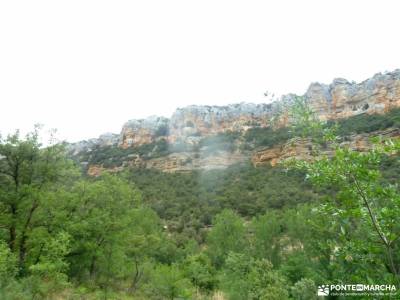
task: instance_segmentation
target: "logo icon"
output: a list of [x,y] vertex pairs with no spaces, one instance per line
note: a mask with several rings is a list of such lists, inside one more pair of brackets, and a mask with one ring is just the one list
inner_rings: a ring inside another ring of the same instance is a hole
[[330,291],[329,286],[330,285],[320,285],[319,287],[318,285],[317,296],[328,296]]
[[364,289],[364,285],[362,284],[358,284],[357,283],[356,288],[357,291],[361,291],[361,293]]

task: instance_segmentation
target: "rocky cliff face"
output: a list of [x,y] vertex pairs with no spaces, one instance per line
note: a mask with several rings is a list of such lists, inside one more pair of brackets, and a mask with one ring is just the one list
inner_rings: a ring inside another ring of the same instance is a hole
[[[313,158],[312,152],[316,149],[310,139],[304,138],[294,138],[283,144],[260,150],[254,153],[251,158],[253,165],[256,166],[267,164],[274,166],[285,161],[285,160],[294,158],[296,159],[309,160]],[[372,148],[371,138],[376,137],[400,139],[400,129],[396,128],[390,128],[383,131],[377,131],[370,133],[351,135],[344,140],[341,145],[356,151],[364,152]],[[325,148],[320,149],[320,155],[332,156],[335,150],[329,145]]]
[[256,126],[268,126],[273,116],[277,114],[281,103],[276,102],[271,104],[262,104],[242,103],[223,106],[190,106],[183,108],[178,108],[174,113],[170,119],[159,117],[152,117],[141,120],[132,120],[125,123],[120,134],[121,136],[120,146],[124,147],[137,146],[153,142],[161,138],[165,138],[171,143],[181,141],[194,144],[202,137],[228,131],[241,131]]
[[[267,104],[260,104],[242,103],[224,106],[191,106],[177,109],[171,118],[159,117],[155,116],[140,120],[131,120],[125,123],[120,134],[105,134],[96,139],[81,142],[71,145],[70,149],[73,155],[84,152],[89,152],[96,147],[112,146],[127,149],[165,140],[170,146],[177,143],[197,146],[203,138],[226,132],[244,132],[253,127],[268,127],[272,125],[278,127],[287,126],[290,122],[287,110],[293,101],[295,95],[285,95],[280,100]],[[334,120],[351,117],[360,114],[382,114],[396,107],[400,107],[400,69],[393,72],[375,75],[371,78],[360,83],[350,82],[344,79],[336,79],[330,84],[312,83],[304,95],[310,106],[321,120]],[[171,153],[166,156],[146,161],[144,165],[168,171],[181,171],[199,168],[207,168],[224,167],[237,161],[243,160],[243,152],[239,156],[224,154],[200,158],[192,153]],[[288,156],[305,155],[310,146],[305,140],[297,140],[294,147],[288,145],[278,145],[270,149],[265,149],[254,154],[252,158],[255,165],[267,162],[273,165]],[[135,159],[134,165],[143,164],[141,157]]]
[[371,78],[358,84],[350,82],[344,79],[335,79],[332,84],[328,85],[324,84],[316,83],[311,84],[305,95],[312,107],[322,120],[346,118],[363,113],[384,113],[395,107],[400,107],[400,69],[393,72],[382,74],[377,74]]
[[[225,106],[191,106],[177,109],[170,119],[154,117],[143,120],[133,120],[126,123],[123,127],[121,133],[121,146],[126,147],[150,143],[161,137],[167,138],[169,142],[174,142],[179,140],[190,141],[200,136],[206,136],[228,131],[244,131],[255,126],[269,126],[274,121],[283,126],[288,125],[289,119],[285,111],[293,100],[293,95],[285,95],[278,101],[268,104],[260,104],[242,103]],[[383,74],[377,74],[371,78],[360,83],[350,82],[344,79],[336,79],[330,84],[312,83],[304,96],[321,120],[331,120],[345,118],[364,113],[384,113],[395,107],[400,107],[400,70]]]
[[159,137],[168,136],[169,128],[169,119],[162,117],[152,116],[146,119],[136,120],[131,120],[125,123],[121,131],[119,143],[121,147],[126,148],[132,146],[136,146],[150,143],[154,141]]
[[173,153],[167,156],[148,160],[149,161],[142,161],[140,166],[148,168],[154,168],[166,172],[186,172],[194,170],[194,169],[199,170],[222,169],[239,162],[243,162],[249,158],[249,156],[243,153],[237,152],[233,153],[226,151],[220,151],[211,155],[205,156],[196,154],[191,152]]
[[170,133],[172,140],[176,140],[182,138],[184,139],[191,136],[201,136],[214,135],[221,132],[230,131],[241,131],[256,126],[268,126],[274,113],[277,113],[278,103],[269,104],[240,103],[226,106],[190,106],[183,108],[177,109],[171,118],[170,125]]
[[82,152],[87,152],[92,150],[93,148],[98,147],[111,146],[118,145],[118,144],[120,140],[120,136],[119,134],[109,133],[105,133],[96,138],[91,139],[78,142],[73,144],[69,144],[68,147],[69,152],[73,155],[76,155]]

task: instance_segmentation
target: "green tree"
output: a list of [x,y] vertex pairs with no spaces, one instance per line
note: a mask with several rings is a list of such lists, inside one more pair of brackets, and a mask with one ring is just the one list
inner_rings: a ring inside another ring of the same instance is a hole
[[[387,182],[383,179],[380,169],[381,164],[385,156],[398,154],[400,149],[400,143],[389,140],[375,140],[372,148],[364,153],[353,150],[340,141],[334,130],[325,126],[314,117],[307,106],[295,106],[293,112],[295,123],[300,129],[309,126],[315,130],[307,133],[318,139],[312,139],[317,142],[321,136],[324,142],[330,142],[334,152],[333,157],[321,157],[320,153],[315,153],[316,157],[314,162],[300,161],[291,164],[305,171],[309,180],[318,186],[325,186],[336,187],[338,192],[335,197],[324,203],[321,209],[322,213],[330,214],[337,217],[334,221],[339,223],[339,232],[343,237],[344,245],[335,249],[335,255],[340,258],[340,254],[349,261],[353,260],[352,256],[365,257],[367,262],[370,254],[374,255],[375,261],[381,255],[384,263],[391,274],[392,279],[400,283],[400,277],[399,273],[400,259],[398,255],[400,247],[400,228],[397,221],[400,215],[400,194],[398,186]],[[366,234],[360,239],[356,240],[350,238],[355,237],[354,232]],[[364,276],[369,276],[373,273],[371,269],[366,272]]]
[[177,298],[184,299],[191,299],[192,292],[192,287],[189,280],[185,278],[183,273],[181,269],[176,265],[157,265],[151,275],[150,283],[146,287],[146,293],[153,299],[170,299],[172,300]]
[[317,291],[317,287],[314,281],[310,279],[306,278],[303,278],[294,285],[291,289],[291,294],[294,300],[317,300],[318,298],[316,292]]
[[212,229],[207,237],[208,248],[208,252],[214,263],[218,267],[222,266],[229,252],[240,252],[244,249],[245,241],[245,229],[241,218],[231,210],[225,210],[218,214],[215,218]]
[[67,273],[68,269],[68,264],[66,261],[66,256],[69,252],[70,246],[70,236],[64,232],[60,232],[54,237],[47,241],[42,248],[42,252],[37,262],[29,267],[30,272],[32,275],[28,278],[31,285],[33,294],[42,298],[55,296],[60,291],[69,286]]
[[216,271],[212,264],[210,258],[203,253],[188,256],[183,263],[184,272],[186,277],[191,280],[192,284],[197,287],[204,291],[208,292],[213,290],[217,287]]
[[[335,185],[339,191],[334,201],[327,201],[320,212],[333,214],[340,223],[340,233],[347,242],[348,253],[366,252],[377,253],[376,244],[381,245],[381,251],[386,257],[384,262],[395,278],[400,279],[398,270],[400,265],[399,248],[400,227],[397,221],[400,215],[400,194],[397,186],[383,181],[379,168],[382,157],[386,152],[377,148],[364,153],[357,152],[347,148],[337,148],[334,158],[324,158],[312,163],[301,162],[301,167],[306,169],[310,180],[317,185]],[[347,237],[354,236],[353,231],[366,234],[362,240],[369,242],[355,242]],[[389,146],[390,152],[399,150]]]
[[66,159],[64,148],[61,144],[52,144],[43,148],[39,141],[39,127],[34,132],[27,135],[25,139],[20,138],[18,132],[0,141],[0,202],[1,238],[7,241],[10,249],[18,258],[19,275],[25,274],[29,267],[36,259],[32,257],[38,247],[43,244],[43,239],[37,239],[36,233],[41,231],[49,233],[50,216],[45,216],[41,213],[52,200],[52,195],[63,182],[69,182],[68,177],[73,177],[74,170],[70,161]]
[[280,270],[291,283],[294,284],[302,279],[306,277],[319,282],[328,282],[328,278],[333,278],[330,276],[332,260],[332,254],[335,248],[339,243],[334,224],[330,215],[321,214],[321,212],[316,209],[320,203],[311,203],[299,205],[294,209],[289,209],[283,212],[282,219],[285,220],[283,226],[285,227],[284,236],[282,243],[282,250],[280,254],[282,257],[282,262],[280,266]]
[[232,300],[263,299],[278,300],[288,299],[288,293],[285,279],[276,272],[272,270],[272,264],[264,259],[259,260],[247,255],[238,253],[230,252],[226,260],[226,263],[223,269],[223,273],[221,283],[222,289]]
[[132,231],[130,235],[125,237],[127,240],[127,244],[128,270],[130,285],[129,289],[131,293],[134,293],[139,287],[145,276],[145,268],[148,262],[154,259],[160,254],[160,250],[166,242],[166,238],[161,230],[161,221],[155,212],[148,208],[144,207],[140,207],[133,212],[131,229]]
[[251,225],[251,229],[253,233],[253,238],[254,256],[261,259],[264,258],[270,261],[274,266],[278,266],[280,262],[281,242],[282,235],[281,220],[277,212],[273,211],[257,217],[253,219]]
[[93,181],[78,181],[65,195],[69,201],[65,201],[67,208],[71,213],[63,216],[59,221],[64,223],[74,242],[67,258],[71,265],[71,274],[83,280],[90,279],[95,281],[105,288],[109,286],[112,280],[124,277],[130,266],[128,260],[131,238],[134,233],[134,225],[138,216],[136,210],[140,202],[141,195],[134,187],[116,175],[104,174]]
[[17,261],[15,256],[10,250],[7,244],[2,241],[0,241],[0,289],[4,288],[7,284],[15,278],[17,271]]

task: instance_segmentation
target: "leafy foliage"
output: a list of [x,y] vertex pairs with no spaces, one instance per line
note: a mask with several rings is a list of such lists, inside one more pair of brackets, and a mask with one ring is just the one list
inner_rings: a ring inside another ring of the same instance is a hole
[[245,244],[245,229],[242,220],[235,213],[230,210],[225,210],[216,216],[214,225],[212,230],[208,236],[207,242],[209,254],[212,258],[215,265],[219,267],[223,265],[227,256],[229,252],[238,252],[242,249]]
[[[333,158],[321,158],[313,162],[297,162],[287,166],[254,168],[250,163],[238,164],[224,170],[169,174],[154,170],[135,168],[116,174],[104,174],[96,178],[87,178],[67,157],[63,145],[53,144],[43,147],[39,142],[39,134],[38,129],[24,138],[16,134],[0,140],[0,299],[209,299],[220,297],[226,299],[315,299],[317,285],[329,283],[364,283],[368,284],[397,283],[400,264],[400,229],[398,221],[400,215],[399,180],[399,143],[394,141],[376,141],[376,148],[364,154],[337,145]],[[309,124],[289,130],[256,129],[248,131],[244,137],[236,133],[227,133],[200,143],[211,151],[233,151],[242,143],[251,149],[284,141],[293,134],[315,135],[315,142],[337,141],[335,134],[344,128],[350,132],[362,132],[367,129],[362,122],[380,123],[380,116],[361,115],[355,123],[317,124],[310,112],[295,125]],[[185,151],[185,145],[174,150],[161,138],[157,143],[140,148],[121,149],[112,147],[96,149],[83,160],[112,166],[122,164],[129,155],[142,155],[149,158],[175,151]],[[387,118],[394,122],[383,123],[379,129],[397,125],[398,111],[393,111]],[[303,106],[296,112],[300,113],[308,107]]]
[[129,180],[135,183],[143,194],[143,201],[150,206],[164,219],[169,220],[171,228],[178,232],[195,238],[200,241],[204,239],[201,234],[205,226],[209,226],[213,217],[226,208],[233,209],[242,216],[251,217],[263,213],[266,209],[289,207],[302,203],[316,200],[320,195],[315,191],[311,190],[310,185],[305,183],[301,172],[287,172],[281,168],[263,167],[255,168],[249,163],[234,165],[225,170],[212,170],[205,172],[200,172],[167,174],[157,170],[141,169],[132,169],[129,173]]
[[272,264],[265,260],[256,260],[244,254],[240,254],[232,252],[227,257],[225,269],[223,275],[223,283],[222,288],[226,291],[229,296],[229,299],[262,299],[281,300],[288,299],[288,292],[285,285],[285,280],[277,272],[272,270]]
[[[375,139],[375,146],[370,150],[363,152],[355,151],[336,142],[339,138],[330,132],[328,138],[322,124],[316,119],[310,121],[317,130],[312,132],[313,136],[321,137],[326,141],[332,142],[336,150],[332,158],[322,157],[313,162],[305,161],[294,161],[293,166],[305,170],[310,181],[319,186],[336,186],[338,190],[337,196],[327,201],[320,208],[321,213],[329,214],[336,217],[335,222],[339,223],[343,246],[336,249],[336,254],[339,258],[351,261],[356,256],[372,263],[380,259],[390,272],[388,279],[392,282],[400,283],[400,259],[397,255],[399,247],[400,228],[395,220],[400,214],[400,190],[397,184],[391,184],[383,181],[380,169],[382,158],[386,155],[397,155],[400,150],[400,141]],[[298,124],[304,124],[304,111],[310,110],[300,105],[298,110],[293,113],[298,116]],[[365,269],[353,274],[352,280],[364,277]],[[361,240],[356,239],[362,234],[367,235]],[[368,253],[367,258],[364,253]],[[371,255],[375,256],[372,260]]]
[[148,287],[148,295],[153,299],[171,299],[171,300],[179,298],[182,299],[190,299],[192,292],[192,287],[188,279],[184,277],[182,270],[178,266],[174,265],[169,266],[167,265],[158,265],[155,269],[151,276],[151,280]]

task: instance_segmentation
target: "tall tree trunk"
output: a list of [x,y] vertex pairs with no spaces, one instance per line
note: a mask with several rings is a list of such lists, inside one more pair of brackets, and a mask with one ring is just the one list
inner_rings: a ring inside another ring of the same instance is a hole
[[95,271],[96,257],[94,254],[91,261],[89,272],[91,280],[92,279],[93,279]]
[[21,240],[19,246],[19,267],[20,273],[23,273],[26,254],[27,248],[26,249],[27,234],[33,215],[38,206],[38,203],[35,199],[33,202],[26,221],[21,234]]
[[142,274],[142,273],[139,267],[138,261],[135,257],[135,274],[130,287],[129,291],[132,293],[134,293],[141,278]]
[[16,251],[15,250],[16,234],[16,228],[15,224],[16,218],[16,206],[13,204],[11,204],[11,223],[9,229],[9,246],[12,252]]

